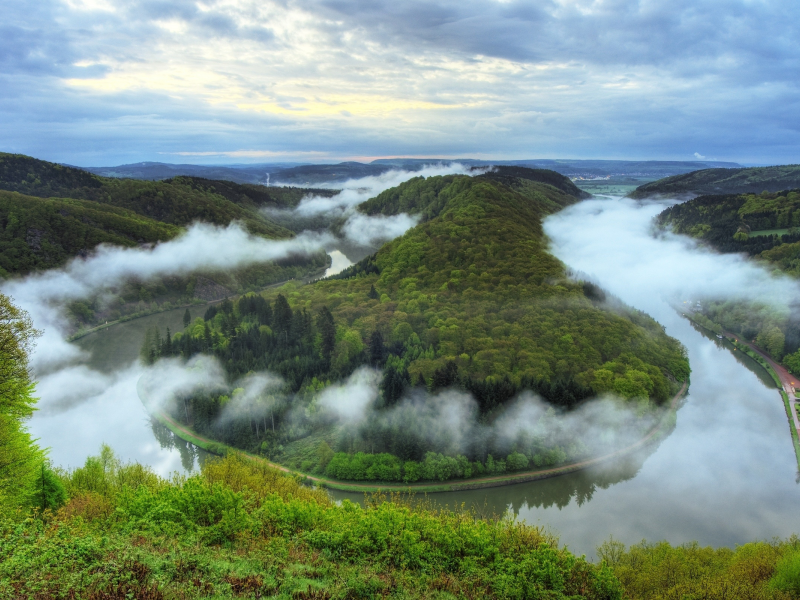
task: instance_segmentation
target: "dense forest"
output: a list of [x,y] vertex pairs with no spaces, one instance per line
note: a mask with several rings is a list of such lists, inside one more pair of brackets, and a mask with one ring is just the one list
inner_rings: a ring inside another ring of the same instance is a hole
[[[544,433],[511,442],[474,432],[467,447],[454,448],[446,439],[432,438],[396,405],[407,395],[434,393],[453,386],[468,392],[477,400],[477,422],[490,423],[521,390],[532,390],[559,410],[570,410],[593,397],[609,392],[628,399],[648,399],[655,405],[663,404],[689,375],[683,348],[649,317],[620,304],[590,283],[571,280],[563,264],[548,253],[540,222],[543,216],[577,200],[549,185],[518,182],[513,190],[490,177],[445,176],[413,179],[361,205],[366,214],[421,213],[424,222],[334,278],[299,287],[292,286],[213,307],[183,331],[152,333],[142,352],[149,362],[164,356],[216,355],[233,380],[254,372],[268,371],[282,376],[285,389],[250,402],[239,419],[219,418],[237,398],[201,393],[176,405],[173,416],[226,443],[274,456],[288,441],[313,439],[313,449],[304,458],[314,469],[342,479],[363,478],[395,480],[438,479],[561,463],[587,452],[583,443],[557,444]],[[361,366],[380,370],[380,394],[375,413],[357,430],[338,430],[318,414],[315,398],[331,383],[349,376]]]
[[[87,256],[101,243],[125,247],[134,247],[172,239],[193,222],[200,221],[225,226],[235,221],[243,224],[252,234],[274,239],[288,238],[295,234],[268,217],[265,209],[282,209],[295,206],[309,192],[331,196],[335,191],[268,187],[186,177],[157,182],[103,178],[84,171],[22,156],[0,153],[0,191],[0,208],[0,279],[62,266],[71,258]],[[117,290],[113,300],[106,297],[89,298],[74,303],[68,308],[75,328],[89,327],[104,321],[136,316],[185,304],[219,299],[231,295],[262,288],[270,284],[319,273],[327,266],[329,258],[322,251],[314,255],[261,264],[228,272],[202,272],[147,281],[130,281]]]
[[119,207],[171,225],[185,226],[197,220],[223,226],[235,221],[243,222],[251,233],[273,238],[291,237],[291,232],[272,221],[262,209],[294,207],[309,193],[332,196],[338,192],[330,190],[310,190],[302,188],[267,187],[258,185],[209,180],[195,177],[177,177],[163,181],[149,181],[100,177],[83,170],[63,166],[25,156],[0,153],[0,189],[43,198],[67,198],[87,200]]
[[[657,225],[673,232],[693,236],[720,252],[746,253],[767,268],[794,277],[800,277],[800,189],[778,192],[766,192],[758,194],[724,195],[706,195],[668,208],[657,217]],[[800,373],[800,322],[792,307],[779,308],[765,303],[734,301],[705,300],[696,317],[712,329],[719,330],[724,329],[738,334],[756,343],[778,361],[782,361],[795,373]]]
[[629,194],[631,198],[641,199],[662,196],[694,196],[712,194],[759,194],[763,192],[777,192],[789,189],[800,188],[800,165],[784,165],[780,166],[740,168],[715,168],[699,170],[684,174],[675,175],[644,184]]

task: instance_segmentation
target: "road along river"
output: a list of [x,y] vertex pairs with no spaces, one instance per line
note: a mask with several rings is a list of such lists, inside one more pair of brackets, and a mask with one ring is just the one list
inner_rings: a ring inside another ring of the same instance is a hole
[[[595,547],[611,535],[629,545],[644,538],[681,543],[697,539],[701,544],[730,545],[800,532],[800,487],[797,483],[797,467],[783,403],[770,377],[754,362],[729,350],[725,342],[704,334],[670,308],[662,296],[676,291],[692,277],[691,266],[709,263],[729,271],[737,265],[671,239],[653,239],[649,234],[650,221],[664,206],[644,206],[620,200],[590,201],[571,207],[545,222],[555,253],[571,267],[588,274],[624,301],[649,313],[686,345],[693,372],[688,394],[677,415],[677,426],[667,438],[637,454],[593,468],[555,478],[497,488],[435,494],[431,497],[442,504],[473,504],[480,512],[493,513],[511,510],[529,523],[546,525],[574,551],[592,556]],[[76,341],[88,357],[82,366],[84,377],[100,378],[107,388],[57,402],[49,401],[60,381],[43,380],[39,390],[44,408],[31,422],[32,431],[50,451],[55,464],[78,465],[105,440],[124,458],[147,462],[163,473],[190,466],[197,455],[185,447],[169,447],[172,435],[152,426],[136,394],[137,372],[129,365],[137,356],[144,331],[154,323],[180,329],[182,309],[118,325]],[[334,497],[361,500],[363,495],[333,492]],[[706,286],[714,279],[700,273]]]

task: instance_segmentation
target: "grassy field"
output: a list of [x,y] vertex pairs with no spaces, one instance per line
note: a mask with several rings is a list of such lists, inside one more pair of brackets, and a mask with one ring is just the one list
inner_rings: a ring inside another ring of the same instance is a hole
[[574,183],[580,189],[594,195],[602,195],[625,196],[641,185],[653,181],[653,179],[645,178],[612,178],[611,179],[595,180],[575,180]]
[[797,228],[785,228],[781,229],[773,229],[765,230],[753,231],[749,233],[749,237],[768,236],[772,236],[777,235],[779,236],[797,232]]

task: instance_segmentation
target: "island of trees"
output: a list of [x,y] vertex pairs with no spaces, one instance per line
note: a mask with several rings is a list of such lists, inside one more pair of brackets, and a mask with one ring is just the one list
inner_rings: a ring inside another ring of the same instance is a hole
[[[221,442],[284,461],[307,472],[324,473],[336,479],[414,482],[418,480],[459,478],[560,464],[592,453],[585,441],[557,439],[544,423],[512,439],[492,434],[490,426],[521,391],[530,390],[548,402],[554,411],[569,411],[606,393],[642,405],[640,413],[655,410],[673,396],[690,372],[683,347],[647,315],[622,305],[591,283],[572,279],[564,265],[548,252],[541,226],[542,218],[577,200],[554,186],[518,176],[525,170],[476,177],[450,176],[413,179],[361,205],[363,213],[390,215],[405,212],[421,216],[421,224],[339,275],[307,286],[292,286],[215,305],[180,332],[152,332],[146,340],[142,355],[151,362],[163,357],[210,354],[219,359],[233,382],[262,371],[281,375],[284,385],[254,399],[243,391],[198,393],[178,400],[170,416]],[[466,445],[430,435],[413,410],[399,410],[404,399],[428,396],[449,388],[464,390],[477,401],[472,427],[464,433]],[[338,427],[317,404],[321,392],[363,367],[380,370],[379,397],[359,427]]]

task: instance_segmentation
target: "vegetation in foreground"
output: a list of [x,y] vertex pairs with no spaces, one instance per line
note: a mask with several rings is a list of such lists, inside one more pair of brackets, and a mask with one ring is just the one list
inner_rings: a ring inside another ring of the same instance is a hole
[[27,357],[35,333],[26,315],[0,295],[0,557],[0,595],[13,599],[161,599],[260,597],[304,599],[401,597],[406,598],[545,598],[549,599],[762,598],[800,598],[800,545],[795,537],[786,542],[749,544],[734,551],[644,544],[627,549],[612,540],[599,548],[599,565],[573,555],[542,529],[521,524],[509,516],[482,518],[473,511],[451,511],[401,498],[372,497],[363,508],[348,501],[336,505],[324,490],[308,488],[298,479],[235,455],[205,463],[200,474],[164,480],[140,464],[122,464],[107,446],[72,472],[51,468],[23,425],[35,405]]
[[764,192],[777,192],[800,187],[800,165],[785,165],[781,166],[740,168],[714,168],[700,170],[668,177],[642,185],[628,195],[633,198],[642,199],[653,197],[668,197],[697,196],[707,194],[758,194]]
[[0,518],[0,594],[8,598],[135,598],[142,599],[267,597],[316,599],[396,597],[400,598],[629,599],[703,598],[787,599],[800,597],[800,544],[797,539],[748,544],[735,550],[644,543],[628,548],[612,539],[599,547],[597,564],[572,554],[541,528],[522,524],[509,515],[483,517],[470,510],[453,511],[407,497],[368,496],[363,507],[346,500],[336,505],[323,490],[305,487],[299,480],[236,456],[208,461],[198,475],[163,480],[139,464],[121,464],[107,447],[81,467],[69,472],[56,470],[46,484],[48,502],[35,504],[32,510],[6,511]]

